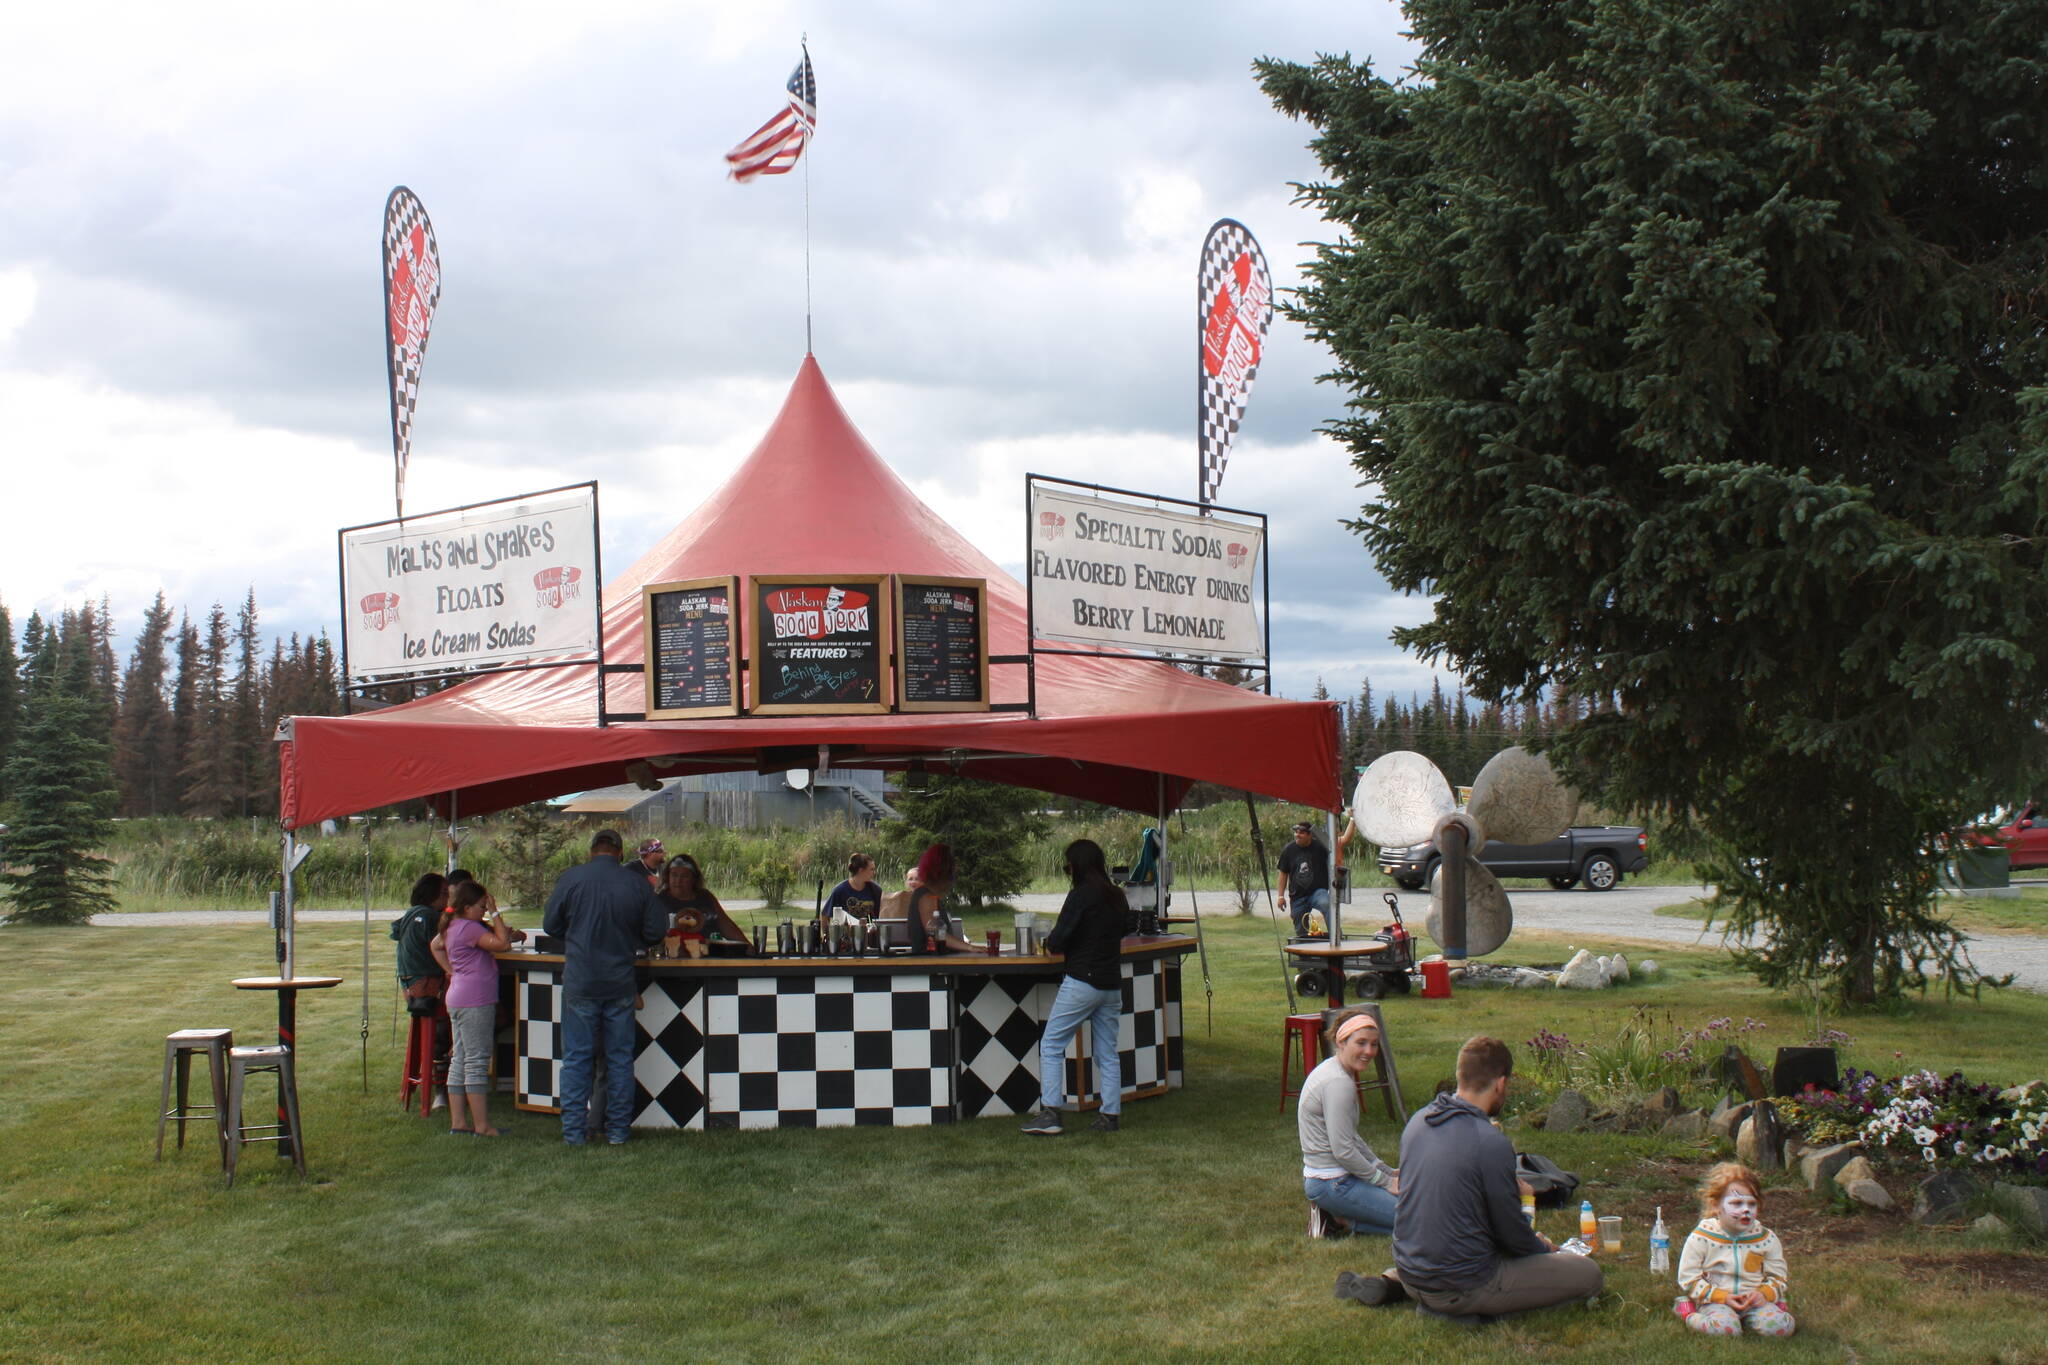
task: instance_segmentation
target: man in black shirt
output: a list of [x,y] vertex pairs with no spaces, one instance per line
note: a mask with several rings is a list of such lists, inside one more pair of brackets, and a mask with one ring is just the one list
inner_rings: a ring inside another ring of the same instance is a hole
[[1329,851],[1313,838],[1312,826],[1304,821],[1293,825],[1293,844],[1283,850],[1278,860],[1279,880],[1275,893],[1292,918],[1296,937],[1307,937],[1307,916],[1312,909],[1322,911],[1327,921],[1331,908]]

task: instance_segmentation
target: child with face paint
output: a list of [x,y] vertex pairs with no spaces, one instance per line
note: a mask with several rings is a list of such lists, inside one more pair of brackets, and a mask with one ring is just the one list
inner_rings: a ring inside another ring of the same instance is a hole
[[1760,1224],[1760,1183],[1752,1171],[1736,1163],[1721,1163],[1711,1170],[1699,1190],[1703,1217],[1684,1244],[1676,1280],[1687,1296],[1675,1305],[1691,1329],[1710,1335],[1738,1336],[1745,1327],[1757,1334],[1781,1337],[1793,1335],[1797,1323],[1786,1307],[1787,1268],[1779,1238]]

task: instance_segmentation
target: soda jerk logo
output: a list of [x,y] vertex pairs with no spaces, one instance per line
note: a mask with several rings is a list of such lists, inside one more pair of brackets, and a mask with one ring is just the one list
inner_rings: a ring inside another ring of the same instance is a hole
[[785,588],[771,591],[765,599],[770,614],[771,638],[775,640],[818,639],[837,633],[867,633],[870,629],[870,598],[868,594],[836,587]]

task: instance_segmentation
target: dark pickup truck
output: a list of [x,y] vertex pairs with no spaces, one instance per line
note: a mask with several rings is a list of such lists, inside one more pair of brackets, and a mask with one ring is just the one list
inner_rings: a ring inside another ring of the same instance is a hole
[[[1513,845],[1491,840],[1478,852],[1478,860],[1498,877],[1546,877],[1554,888],[1564,890],[1578,882],[1591,891],[1607,891],[1619,883],[1624,874],[1638,873],[1648,865],[1646,832],[1638,827],[1610,826],[1602,827],[1573,827],[1554,839],[1537,845]],[[1426,886],[1440,859],[1433,845],[1382,848],[1377,865],[1405,890],[1419,890]]]

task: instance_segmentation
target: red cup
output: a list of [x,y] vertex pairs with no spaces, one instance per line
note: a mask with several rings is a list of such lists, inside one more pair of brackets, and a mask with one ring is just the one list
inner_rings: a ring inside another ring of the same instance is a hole
[[1000,931],[989,931],[986,936],[987,942],[987,951],[989,956],[999,956],[1001,952],[1001,941],[1002,937]]

